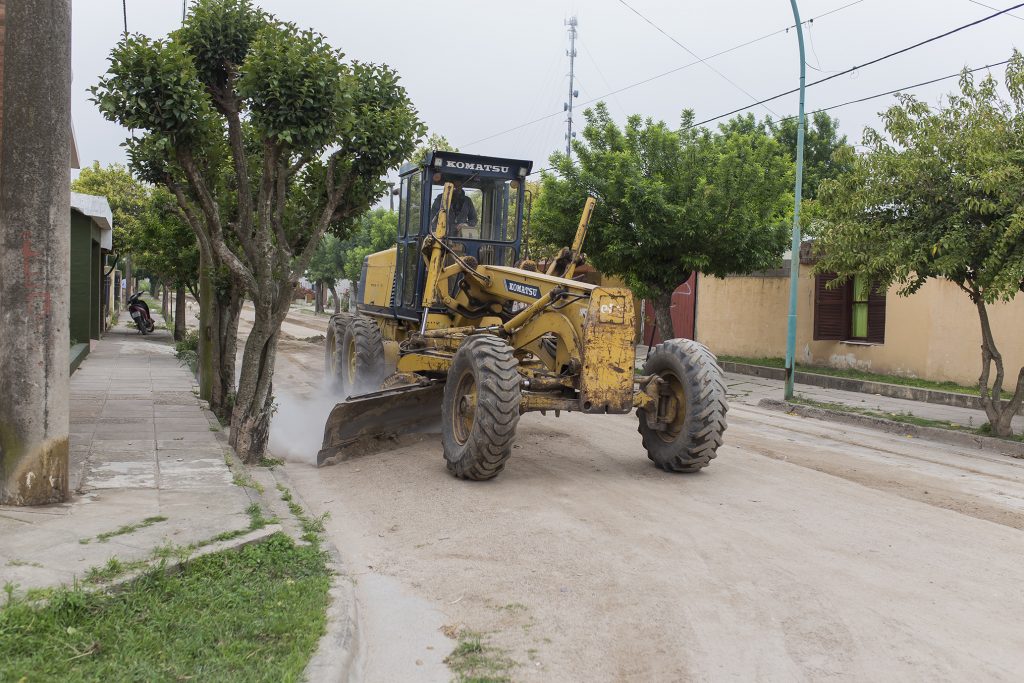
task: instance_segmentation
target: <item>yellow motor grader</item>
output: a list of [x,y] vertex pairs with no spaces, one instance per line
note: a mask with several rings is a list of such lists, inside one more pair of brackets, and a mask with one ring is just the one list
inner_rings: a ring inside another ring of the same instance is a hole
[[696,341],[672,338],[651,350],[640,373],[635,372],[634,313],[631,292],[574,280],[575,268],[583,262],[582,245],[596,201],[587,199],[574,241],[540,273],[534,263],[520,260],[525,182],[532,162],[435,151],[421,164],[402,168],[396,247],[366,257],[355,296],[355,312],[332,316],[327,334],[325,356],[327,378],[346,399],[335,406],[328,420],[318,462],[381,450],[397,437],[414,432],[440,432],[447,469],[461,479],[484,480],[497,476],[509,458],[520,414],[530,411],[623,414],[637,408],[642,443],[652,461],[666,471],[698,471],[714,459],[726,428],[727,396],[720,368],[711,352]]

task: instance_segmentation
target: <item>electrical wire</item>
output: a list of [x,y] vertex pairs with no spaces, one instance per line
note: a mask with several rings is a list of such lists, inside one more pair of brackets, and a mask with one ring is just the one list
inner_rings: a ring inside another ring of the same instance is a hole
[[[838,108],[860,103],[887,96],[896,94],[959,77],[964,71],[958,72],[908,85],[898,88],[858,98],[807,112],[804,116],[809,116],[816,113],[827,112]],[[1009,59],[966,70],[970,74],[1008,64],[1010,60]],[[531,175],[552,171],[557,172],[555,167],[547,167],[532,172]],[[798,115],[792,115],[779,119],[779,122],[796,119]]]
[[[988,5],[977,0],[967,0],[976,5],[992,10],[997,10],[998,8]],[[1024,21],[1024,17],[1011,13],[1007,13],[1007,15],[1016,19]]]
[[[879,57],[838,72],[806,84],[805,89],[834,79],[838,77],[878,63],[955,34],[983,23],[1024,6],[1024,3],[1019,3],[1013,6],[939,34]],[[794,93],[798,92],[800,88],[794,88],[749,105],[738,108],[725,113],[708,118],[692,124],[689,128],[700,126],[734,114],[739,113],[764,102],[769,102]]]
[[[652,20],[634,8],[624,0],[618,0],[618,2],[629,10],[696,59],[702,64],[752,100],[757,100],[757,98],[718,69],[713,66],[705,59],[701,57],[677,39],[668,33]],[[765,104],[761,105],[774,116],[778,116],[774,111]]]
[[[580,106],[586,105],[646,84],[702,63],[697,60],[683,65],[630,84],[604,94],[596,98],[582,102]],[[796,27],[796,23],[788,26],[762,35],[722,50],[705,58],[707,60],[713,59],[760,42],[777,35],[783,34]],[[524,128],[563,114],[563,111],[558,111],[479,139],[460,145],[460,147],[468,147]],[[865,0],[855,0],[846,4],[806,20],[801,23],[806,24],[836,13],[859,4]]]

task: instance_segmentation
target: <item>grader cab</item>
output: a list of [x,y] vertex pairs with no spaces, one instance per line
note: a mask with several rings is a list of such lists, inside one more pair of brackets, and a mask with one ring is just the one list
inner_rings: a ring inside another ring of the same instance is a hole
[[437,151],[429,155],[423,165],[402,168],[396,247],[366,257],[356,294],[356,313],[342,313],[331,318],[326,341],[325,362],[328,379],[346,399],[335,406],[328,420],[318,463],[384,449],[395,437],[413,432],[440,432],[447,468],[458,477],[482,481],[498,475],[509,456],[520,415],[528,411],[624,414],[636,408],[643,445],[652,461],[665,471],[698,471],[714,458],[726,426],[726,391],[715,356],[694,340],[672,339],[652,349],[640,374],[635,373],[634,312],[630,291],[590,284],[573,279],[596,200],[587,198],[575,238],[541,273],[535,263],[520,261],[525,183],[532,162]]

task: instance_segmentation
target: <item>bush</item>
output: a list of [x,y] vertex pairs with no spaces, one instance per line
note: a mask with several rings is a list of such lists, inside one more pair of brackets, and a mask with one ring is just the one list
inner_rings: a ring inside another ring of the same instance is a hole
[[193,373],[197,371],[198,362],[199,331],[195,329],[187,330],[185,336],[182,340],[175,343],[175,355],[180,362],[188,366]]

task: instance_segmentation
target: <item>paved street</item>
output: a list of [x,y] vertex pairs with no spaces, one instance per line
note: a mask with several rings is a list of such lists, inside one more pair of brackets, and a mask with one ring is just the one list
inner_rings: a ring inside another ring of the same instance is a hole
[[652,467],[641,447],[634,416],[524,415],[508,467],[494,482],[461,482],[448,475],[436,439],[317,470],[311,466],[330,401],[319,391],[321,346],[285,339],[277,365],[281,410],[275,426],[293,436],[275,441],[276,454],[289,458],[287,473],[314,513],[331,512],[327,528],[356,579],[365,680],[447,680],[442,660],[455,644],[441,634],[459,626],[478,631],[515,661],[514,680],[895,680],[1018,680],[1024,661],[1024,571],[1019,552],[1024,524],[1024,461],[761,410],[735,376],[727,442],[710,468],[696,475],[671,476]]
[[[126,561],[148,558],[155,547],[168,543],[183,545],[206,540],[221,532],[247,528],[249,520],[244,511],[249,502],[243,489],[234,485],[224,459],[225,448],[214,434],[215,423],[202,411],[193,389],[193,375],[174,358],[169,332],[158,325],[156,332],[144,337],[125,324],[126,314],[122,314],[122,321],[106,334],[71,378],[71,501],[66,504],[31,508],[0,507],[0,585],[10,581],[23,589],[80,581],[89,568],[102,566],[111,556]],[[145,527],[100,541],[95,536],[140,523],[147,518],[165,518]]]

